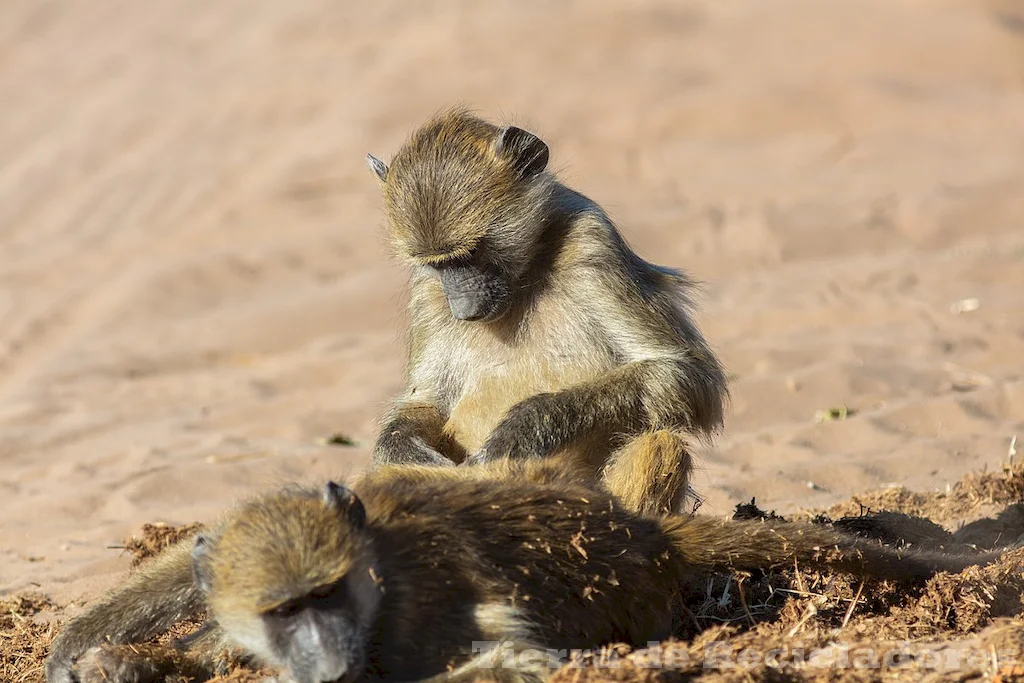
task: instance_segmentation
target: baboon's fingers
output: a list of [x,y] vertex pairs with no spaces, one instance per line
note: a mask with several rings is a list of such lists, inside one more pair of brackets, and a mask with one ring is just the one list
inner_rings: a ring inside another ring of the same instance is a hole
[[454,462],[426,443],[422,438],[413,436],[393,439],[388,443],[388,448],[378,448],[375,454],[375,465],[405,464],[449,467],[456,466]]

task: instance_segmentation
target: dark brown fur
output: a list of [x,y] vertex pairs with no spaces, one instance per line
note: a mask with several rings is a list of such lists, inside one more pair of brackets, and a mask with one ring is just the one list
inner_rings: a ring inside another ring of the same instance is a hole
[[[381,182],[390,236],[400,257],[411,267],[410,332],[406,388],[384,419],[375,450],[375,462],[444,465],[509,457],[518,459],[556,455],[586,465],[594,475],[604,472],[609,489],[632,509],[648,513],[680,510],[688,483],[692,439],[709,437],[721,427],[727,393],[725,373],[689,313],[690,280],[680,272],[648,263],[631,250],[604,211],[591,200],[558,182],[546,168],[548,146],[533,134],[511,126],[499,127],[459,110],[441,114],[416,131],[387,165],[371,157],[369,163]],[[463,307],[483,318],[458,319]]]
[[[63,683],[73,661],[86,651],[78,669],[84,683],[126,683],[134,662],[146,671],[179,666],[211,672],[226,659],[224,647],[241,647],[258,661],[275,661],[267,649],[276,636],[265,616],[294,601],[345,590],[341,603],[361,630],[339,655],[328,651],[338,639],[322,639],[324,651],[303,651],[306,658],[346,656],[347,674],[408,681],[432,677],[455,681],[481,676],[506,680],[544,679],[547,663],[517,668],[493,668],[498,651],[473,650],[473,643],[506,643],[512,650],[593,648],[608,642],[644,643],[667,636],[679,586],[699,570],[749,570],[801,566],[835,569],[884,578],[913,579],[993,560],[996,554],[963,556],[899,550],[816,526],[776,521],[722,521],[696,516],[639,517],[608,495],[580,484],[580,475],[547,460],[518,463],[508,460],[475,468],[383,467],[356,481],[332,506],[318,490],[291,489],[259,498],[242,507],[212,533],[196,574],[203,589],[192,585],[191,543],[184,542],[158,557],[105,600],[69,625],[55,642],[47,672],[50,683]],[[192,653],[139,657],[121,643],[145,640],[178,619],[206,607],[216,627]]]

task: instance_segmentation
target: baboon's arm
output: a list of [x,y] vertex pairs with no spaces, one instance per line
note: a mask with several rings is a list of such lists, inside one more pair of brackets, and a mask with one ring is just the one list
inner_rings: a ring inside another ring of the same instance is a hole
[[420,281],[414,281],[410,313],[411,320],[406,375],[406,386],[403,394],[394,404],[382,421],[381,428],[374,447],[373,459],[376,464],[401,464],[452,465],[453,445],[443,432],[447,418],[443,388],[454,389],[454,379],[450,377],[442,379],[443,370],[424,358],[432,324],[429,313],[428,285]]
[[72,683],[72,668],[78,658],[86,651],[105,642],[117,644],[140,642],[166,630],[178,621],[199,614],[204,608],[204,599],[193,579],[191,555],[193,539],[189,537],[180,541],[138,569],[124,584],[78,617],[70,621],[54,641],[46,665],[47,683]]
[[630,363],[606,373],[594,380],[557,392],[534,395],[512,406],[472,460],[478,462],[507,456],[517,458],[542,456],[569,446],[597,430],[607,433],[636,433],[648,428],[673,427],[691,428],[693,423],[686,406],[672,405],[686,402],[686,378],[680,368],[671,362],[651,360]]
[[[626,362],[592,380],[556,392],[536,395],[513,406],[488,438],[480,452],[471,459],[475,462],[504,456],[521,457],[542,456],[569,445],[599,429],[607,433],[634,434],[647,429],[680,429],[701,435],[712,433],[721,426],[727,391],[724,371],[692,321],[682,312],[674,309],[671,297],[662,294],[660,300],[643,297],[637,292],[618,291],[597,281],[592,284],[590,295],[594,310],[602,311],[601,319],[594,321],[618,356]],[[611,280],[628,282],[628,277]]]

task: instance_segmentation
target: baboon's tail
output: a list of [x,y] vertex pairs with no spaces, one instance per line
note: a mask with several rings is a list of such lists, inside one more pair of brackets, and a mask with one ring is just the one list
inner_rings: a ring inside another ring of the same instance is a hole
[[901,580],[929,577],[939,572],[957,573],[970,566],[987,564],[999,558],[1001,552],[958,554],[912,549],[899,549],[873,540],[854,537],[822,526],[802,523],[750,520],[718,520],[711,518],[674,516],[664,520],[663,527],[673,540],[678,551],[689,565],[702,568],[726,570],[750,570],[792,567],[795,562],[803,567],[835,570],[867,577]]

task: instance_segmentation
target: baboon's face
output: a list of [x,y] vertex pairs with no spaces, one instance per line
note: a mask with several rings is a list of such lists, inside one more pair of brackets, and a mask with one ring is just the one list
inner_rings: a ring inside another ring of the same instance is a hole
[[510,310],[523,277],[536,253],[553,181],[545,172],[549,147],[536,136],[516,127],[500,128],[460,112],[436,118],[414,134],[397,153],[389,166],[369,155],[368,160],[383,189],[391,237],[399,254],[417,270],[438,280],[453,317],[466,321],[494,321]]
[[464,256],[433,263],[423,263],[419,267],[439,280],[452,316],[462,321],[489,321],[498,319],[508,311],[512,302],[510,278],[495,265],[487,260],[478,245],[477,249]]
[[284,670],[299,683],[330,683],[356,680],[365,674],[366,651],[382,592],[381,578],[375,573],[373,547],[364,531],[365,510],[354,492],[329,482],[320,495],[288,493],[252,504],[226,525],[219,539],[197,538],[193,553],[195,582],[206,595],[212,616],[230,640],[264,662]]
[[286,670],[299,683],[333,683],[337,681],[352,681],[361,678],[365,671],[366,644],[368,636],[366,625],[362,623],[358,607],[358,599],[344,579],[292,599],[260,614],[260,627],[269,661]]

